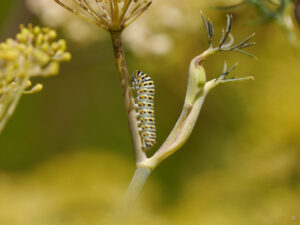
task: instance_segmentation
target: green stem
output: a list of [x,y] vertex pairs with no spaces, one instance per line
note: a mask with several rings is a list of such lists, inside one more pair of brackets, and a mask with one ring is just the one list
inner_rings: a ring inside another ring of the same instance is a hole
[[[135,154],[136,164],[145,161],[147,158],[146,153],[141,149],[142,145],[141,140],[138,129],[137,122],[136,114],[134,106],[134,99],[132,91],[130,85],[130,79],[123,48],[122,43],[121,36],[121,32],[117,32],[111,31],[111,35],[116,62],[117,67],[119,75],[121,81],[121,85],[122,93],[125,104],[129,126]],[[147,168],[137,168],[135,173],[129,186],[126,194],[121,208],[118,212],[116,219],[121,222],[120,223],[125,220],[134,204],[142,189],[147,179],[151,172],[151,170]]]
[[20,100],[21,96],[23,92],[26,87],[28,79],[28,77],[25,77],[22,82],[13,100],[6,111],[3,117],[1,118],[0,119],[0,136],[2,132],[9,119],[13,114]]
[[151,173],[151,170],[148,168],[137,168],[132,179],[130,184],[127,190],[124,200],[124,205],[127,211],[131,210],[134,205],[146,182],[148,178]]
[[124,6],[123,7],[122,12],[120,18],[120,22],[123,26],[124,24],[124,19],[128,10],[128,9],[130,5],[133,0],[130,0],[126,1]]
[[131,211],[145,184],[148,178],[152,171],[148,168],[137,168],[134,174],[130,184],[128,188],[122,203],[118,209],[116,213],[112,219],[113,224],[117,224],[119,225],[126,224],[128,216],[129,216]]
[[113,0],[114,15],[113,17],[115,21],[114,20],[114,25],[119,24],[119,7],[118,2],[117,0]]
[[136,160],[136,164],[143,161],[148,158],[145,153],[141,148],[142,144],[138,129],[135,109],[134,108],[134,101],[133,94],[130,87],[130,81],[129,74],[125,58],[121,37],[121,32],[113,32],[112,30],[111,35],[116,61],[117,68],[119,73],[119,76],[121,81],[121,85],[122,93],[125,104],[130,131],[134,149]]

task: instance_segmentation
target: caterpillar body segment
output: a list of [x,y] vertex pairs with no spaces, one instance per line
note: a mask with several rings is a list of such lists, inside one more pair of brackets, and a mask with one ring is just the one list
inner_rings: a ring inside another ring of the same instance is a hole
[[142,149],[146,151],[150,150],[154,146],[156,142],[155,114],[154,107],[154,100],[155,88],[154,83],[150,76],[140,71],[136,71],[132,76],[132,87],[136,94],[135,101],[135,105],[136,117],[138,121],[139,131],[142,142]]

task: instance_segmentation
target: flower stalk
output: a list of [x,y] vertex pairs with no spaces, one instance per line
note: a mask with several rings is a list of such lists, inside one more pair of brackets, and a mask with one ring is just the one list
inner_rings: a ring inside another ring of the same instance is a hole
[[111,32],[111,35],[114,52],[118,71],[121,82],[121,88],[124,101],[131,135],[131,137],[133,144],[136,162],[139,163],[143,161],[147,158],[145,152],[141,150],[142,148],[142,143],[139,134],[138,127],[134,105],[134,99],[132,91],[130,87],[130,80],[124,53],[121,36],[121,32]]

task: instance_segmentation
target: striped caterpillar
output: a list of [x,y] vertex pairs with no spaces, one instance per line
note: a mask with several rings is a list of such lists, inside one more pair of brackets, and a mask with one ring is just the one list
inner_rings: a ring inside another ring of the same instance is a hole
[[135,105],[136,117],[137,117],[140,136],[142,141],[142,149],[146,151],[151,149],[155,145],[156,141],[156,133],[154,111],[154,98],[155,90],[154,83],[150,77],[146,74],[138,70],[132,76],[132,89],[136,92]]

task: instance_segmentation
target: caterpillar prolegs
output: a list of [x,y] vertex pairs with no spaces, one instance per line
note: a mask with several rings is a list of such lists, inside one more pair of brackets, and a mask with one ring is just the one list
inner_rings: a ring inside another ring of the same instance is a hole
[[155,145],[156,141],[155,115],[154,110],[154,100],[155,88],[154,83],[150,77],[146,74],[138,70],[132,76],[132,87],[135,92],[136,96],[135,101],[135,106],[136,116],[138,121],[139,131],[142,142],[142,149],[146,151],[151,149]]

